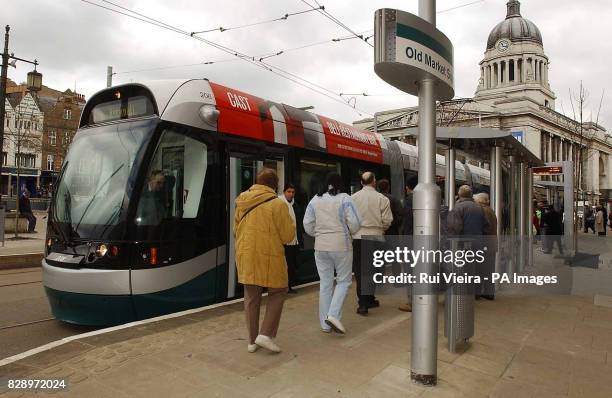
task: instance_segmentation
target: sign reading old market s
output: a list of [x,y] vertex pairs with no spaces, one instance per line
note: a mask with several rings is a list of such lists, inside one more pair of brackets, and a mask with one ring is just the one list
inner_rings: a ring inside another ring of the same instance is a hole
[[374,32],[375,46],[375,71],[379,77],[398,89],[413,95],[418,95],[418,81],[428,77],[432,77],[439,82],[435,91],[437,100],[448,100],[454,98],[454,82],[453,49],[451,41],[441,32],[428,22],[412,14],[394,9],[381,9],[376,11]]

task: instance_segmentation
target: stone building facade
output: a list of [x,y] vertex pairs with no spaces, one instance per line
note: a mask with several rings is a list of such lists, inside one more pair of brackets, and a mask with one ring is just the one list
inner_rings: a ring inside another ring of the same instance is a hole
[[18,187],[25,188],[34,193],[40,181],[41,161],[41,145],[43,133],[44,115],[37,103],[35,94],[27,92],[28,93],[9,93],[6,98],[5,105],[5,117],[4,138],[2,158],[2,172],[0,176],[3,181],[2,187],[5,191],[0,194],[14,194],[18,191]]
[[[494,27],[488,38],[484,57],[479,64],[480,76],[474,97],[442,102],[437,105],[438,125],[495,128],[509,131],[538,157],[546,162],[553,162],[570,160],[581,165],[582,178],[581,195],[591,203],[612,201],[612,135],[603,127],[593,122],[575,120],[557,111],[555,102],[556,98],[549,81],[549,60],[544,51],[542,36],[536,25],[521,15],[519,0],[512,0],[507,3],[507,17]],[[407,137],[404,130],[418,125],[418,107],[377,112],[376,117],[353,122],[355,126],[372,130],[376,121],[378,132],[391,139],[400,139],[415,144],[415,137]],[[478,162],[483,167],[489,166],[485,162]],[[463,156],[462,161],[472,161]]]

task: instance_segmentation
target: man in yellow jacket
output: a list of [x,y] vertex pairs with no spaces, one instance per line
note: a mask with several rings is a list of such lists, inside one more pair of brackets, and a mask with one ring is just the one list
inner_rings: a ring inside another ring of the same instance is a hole
[[[280,347],[272,340],[276,337],[288,284],[287,267],[283,245],[292,241],[295,237],[295,226],[285,202],[277,197],[278,177],[275,171],[270,169],[263,169],[258,173],[255,184],[246,191],[240,194],[236,201],[234,227],[238,281],[244,285],[244,301],[247,327],[249,335],[248,352],[255,352],[259,346],[274,352],[280,352]],[[259,324],[260,303],[264,287],[268,289],[268,299],[265,316],[260,331]]]

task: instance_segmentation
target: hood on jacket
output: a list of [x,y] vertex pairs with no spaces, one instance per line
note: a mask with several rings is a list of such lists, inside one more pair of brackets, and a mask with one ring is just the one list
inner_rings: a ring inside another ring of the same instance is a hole
[[236,206],[236,213],[239,219],[241,220],[244,214],[260,204],[269,200],[272,198],[277,198],[276,192],[271,188],[264,185],[255,184],[246,191],[241,193],[237,198],[235,202]]

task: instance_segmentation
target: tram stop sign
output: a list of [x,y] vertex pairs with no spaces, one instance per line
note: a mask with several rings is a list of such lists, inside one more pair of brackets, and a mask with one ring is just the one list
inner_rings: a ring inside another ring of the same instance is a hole
[[451,41],[440,31],[427,21],[412,14],[398,10],[385,8],[375,11],[374,34],[375,64],[374,68],[377,75],[391,85],[409,94],[418,95],[418,82],[423,79],[433,77],[437,82],[435,93],[436,100],[451,100],[454,96],[454,86],[453,47]]

